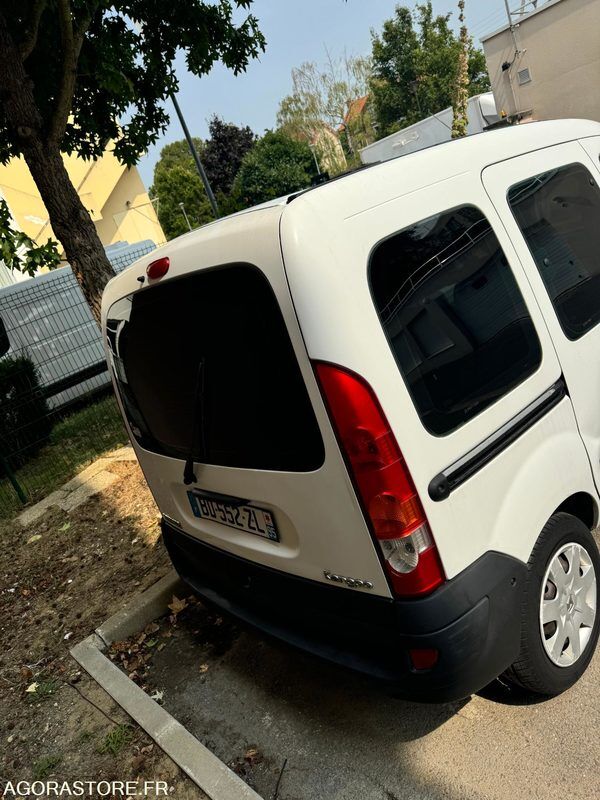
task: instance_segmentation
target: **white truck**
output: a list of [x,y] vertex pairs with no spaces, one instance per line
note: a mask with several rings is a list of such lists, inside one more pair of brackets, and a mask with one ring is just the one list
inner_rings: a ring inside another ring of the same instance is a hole
[[[0,289],[0,357],[27,355],[35,364],[43,391],[51,407],[60,407],[109,383],[99,330],[69,265],[42,275]],[[141,256],[154,250],[156,246],[150,239],[131,244],[120,242],[106,248],[106,253],[116,273],[120,272]]]
[[[363,164],[370,164],[384,161],[451,140],[453,117],[453,108],[447,108],[442,111],[394,133],[362,149],[360,155]],[[479,133],[500,122],[492,92],[489,92],[471,97],[468,102],[468,135]]]

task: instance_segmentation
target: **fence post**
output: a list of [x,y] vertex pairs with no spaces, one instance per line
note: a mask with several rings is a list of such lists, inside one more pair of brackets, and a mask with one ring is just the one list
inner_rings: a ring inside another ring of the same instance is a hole
[[8,461],[0,450],[0,463],[18,497],[23,504],[26,504],[28,500],[27,495],[25,491],[18,481],[17,478]]

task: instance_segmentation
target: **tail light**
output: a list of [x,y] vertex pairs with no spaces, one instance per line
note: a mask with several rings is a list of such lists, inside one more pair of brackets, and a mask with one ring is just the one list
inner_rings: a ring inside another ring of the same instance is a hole
[[169,257],[163,257],[153,261],[147,266],[146,273],[149,279],[156,280],[162,278],[168,272],[170,265],[170,261]]
[[414,596],[429,593],[444,581],[444,574],[420,499],[392,431],[372,389],[364,379],[352,372],[328,363],[315,362],[314,367],[329,413],[360,498],[365,515],[376,538],[395,593],[400,596]]

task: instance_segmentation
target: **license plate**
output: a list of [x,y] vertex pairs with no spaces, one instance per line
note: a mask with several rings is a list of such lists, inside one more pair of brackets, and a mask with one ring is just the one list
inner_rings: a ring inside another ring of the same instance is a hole
[[279,541],[279,536],[273,516],[270,511],[255,506],[245,505],[237,505],[216,500],[196,494],[189,490],[188,496],[192,511],[196,517],[209,520],[252,534],[275,541]]

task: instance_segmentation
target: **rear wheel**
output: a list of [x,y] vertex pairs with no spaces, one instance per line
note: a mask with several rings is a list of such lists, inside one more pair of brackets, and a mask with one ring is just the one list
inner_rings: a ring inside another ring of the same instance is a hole
[[521,614],[521,651],[518,659],[504,676],[526,689],[544,695],[556,695],[572,686],[585,671],[594,653],[599,634],[598,595],[600,576],[600,555],[592,534],[579,519],[564,513],[554,514],[544,528],[530,558]]

